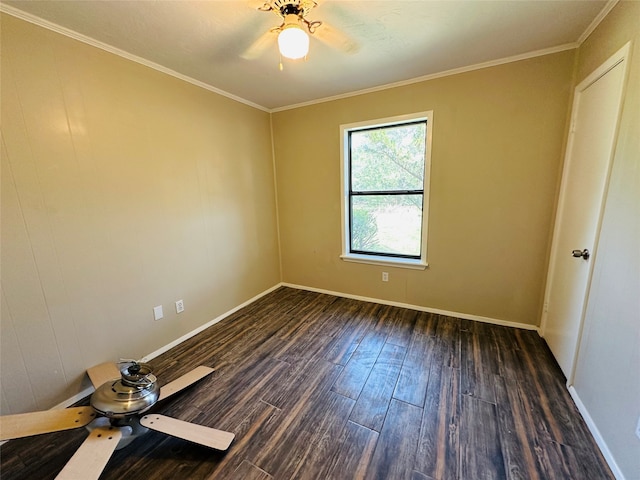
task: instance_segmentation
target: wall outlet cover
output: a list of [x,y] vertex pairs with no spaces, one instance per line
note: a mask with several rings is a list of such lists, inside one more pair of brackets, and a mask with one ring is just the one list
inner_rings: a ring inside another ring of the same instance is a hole
[[158,305],[160,306],[155,306],[153,309],[154,316],[154,320],[159,320],[163,318],[163,310],[162,305]]

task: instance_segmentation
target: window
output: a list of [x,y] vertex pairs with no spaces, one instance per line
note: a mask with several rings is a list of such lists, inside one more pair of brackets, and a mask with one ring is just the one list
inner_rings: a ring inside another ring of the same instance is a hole
[[411,268],[423,268],[427,267],[426,254],[430,146],[433,114],[432,111],[341,126],[342,156],[342,203],[343,259],[349,261],[400,266]]

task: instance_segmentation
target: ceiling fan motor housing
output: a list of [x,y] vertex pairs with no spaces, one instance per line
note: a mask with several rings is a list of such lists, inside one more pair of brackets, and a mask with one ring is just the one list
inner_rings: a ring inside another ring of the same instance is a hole
[[157,402],[160,392],[160,388],[149,364],[132,362],[121,367],[121,378],[108,381],[102,385],[92,394],[90,402],[93,409],[105,416],[111,418],[124,418],[141,413],[147,410]]
[[280,9],[280,12],[282,16],[282,17],[286,17],[288,15],[295,15],[299,17],[302,13],[302,12],[298,5],[290,4],[291,3],[283,5]]
[[305,16],[318,4],[313,0],[273,0],[265,2],[265,6],[284,17],[287,14],[295,14],[301,16]]

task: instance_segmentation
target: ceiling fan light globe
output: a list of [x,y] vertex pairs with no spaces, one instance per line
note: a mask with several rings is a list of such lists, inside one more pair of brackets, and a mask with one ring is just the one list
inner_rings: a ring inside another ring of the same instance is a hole
[[287,58],[294,59],[304,58],[307,54],[309,49],[309,36],[297,25],[286,25],[278,36],[278,44],[281,55]]

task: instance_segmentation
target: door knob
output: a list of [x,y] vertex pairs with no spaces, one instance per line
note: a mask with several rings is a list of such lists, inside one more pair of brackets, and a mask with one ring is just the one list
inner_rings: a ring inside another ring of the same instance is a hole
[[585,250],[573,250],[572,252],[572,256],[576,258],[580,258],[581,257],[585,260],[589,259],[590,253],[588,249],[583,249]]

